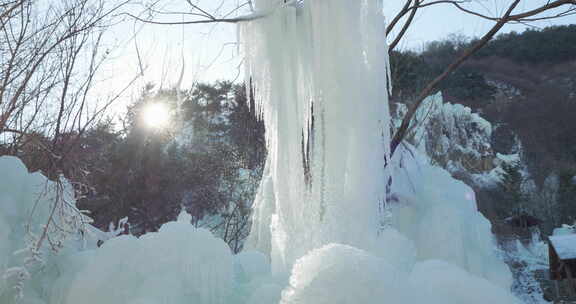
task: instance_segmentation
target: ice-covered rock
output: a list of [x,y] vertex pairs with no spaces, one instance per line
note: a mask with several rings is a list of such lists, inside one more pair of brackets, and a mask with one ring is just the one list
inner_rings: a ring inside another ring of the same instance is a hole
[[[495,153],[491,146],[491,139],[493,128],[490,122],[486,120],[466,106],[444,102],[442,93],[438,92],[426,99],[416,113],[413,122],[414,127],[407,138],[416,148],[430,157],[435,163],[439,164],[454,174],[459,172],[482,173],[488,172],[494,168]],[[393,122],[396,127],[400,124],[400,120],[408,110],[404,104],[397,104]]]

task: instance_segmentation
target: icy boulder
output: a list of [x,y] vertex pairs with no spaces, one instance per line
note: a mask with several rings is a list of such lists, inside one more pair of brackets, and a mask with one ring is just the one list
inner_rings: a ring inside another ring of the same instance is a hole
[[84,259],[85,267],[78,273],[61,299],[52,299],[51,303],[82,304],[111,303],[161,303],[168,304],[185,303],[220,304],[227,303],[233,284],[233,266],[232,255],[226,243],[216,238],[207,230],[195,228],[186,221],[186,216],[180,215],[179,221],[167,223],[156,233],[149,233],[138,239],[130,236],[123,236],[107,241],[102,247],[87,254]]
[[401,303],[400,283],[407,281],[397,269],[383,259],[377,257],[365,251],[350,246],[337,244],[330,244],[312,251],[297,261],[292,270],[289,287],[283,290],[281,304],[349,304],[382,302]]

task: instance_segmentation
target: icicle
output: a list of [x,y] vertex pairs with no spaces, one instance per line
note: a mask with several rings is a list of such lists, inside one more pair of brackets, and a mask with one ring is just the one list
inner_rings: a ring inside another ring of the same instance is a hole
[[[258,224],[253,229],[251,238],[268,248],[273,244],[281,244],[272,255],[272,259],[282,260],[286,267],[309,250],[331,242],[339,242],[363,248],[370,247],[377,234],[379,219],[379,206],[385,197],[385,168],[383,155],[387,155],[389,138],[388,113],[389,67],[381,2],[377,1],[321,0],[283,3],[283,1],[257,0],[255,4],[256,13],[266,13],[267,17],[242,25],[240,33],[245,59],[246,80],[254,86],[257,113],[261,113],[265,122],[268,151],[268,184],[274,185],[273,190],[260,189],[261,193],[273,191],[270,195],[260,195],[254,213]],[[276,219],[268,241],[262,240],[262,227],[270,227],[272,218]]]

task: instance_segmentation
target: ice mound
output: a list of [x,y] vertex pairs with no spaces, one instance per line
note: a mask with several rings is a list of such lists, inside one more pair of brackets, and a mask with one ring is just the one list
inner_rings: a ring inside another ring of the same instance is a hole
[[498,286],[483,278],[477,277],[458,267],[447,262],[438,260],[429,260],[417,263],[410,271],[398,270],[396,261],[378,257],[370,253],[347,245],[331,244],[312,251],[297,261],[293,268],[289,286],[282,293],[281,304],[321,304],[325,303],[340,304],[402,303],[407,304],[425,303],[436,304],[470,304],[493,303],[510,304],[521,303],[507,290]]
[[[54,276],[58,273],[53,271],[57,268],[48,266],[55,262],[56,258],[50,248],[54,248],[64,252],[66,247],[75,250],[88,246],[88,232],[82,227],[81,222],[90,220],[78,212],[72,205],[58,208],[52,222],[59,224],[59,230],[54,229],[54,225],[50,225],[48,231],[50,239],[41,237],[55,201],[74,202],[72,187],[65,181],[58,186],[39,173],[29,173],[26,167],[17,157],[1,156],[0,161],[0,303],[5,304],[13,303],[16,298],[25,295],[20,303],[42,303],[43,294],[46,288],[44,284],[52,280],[45,278]],[[58,215],[67,214],[67,221],[63,222]],[[65,248],[58,248],[61,244]],[[63,234],[62,230],[69,231]],[[80,239],[81,234],[86,236]]]
[[[31,213],[34,209],[34,216],[46,220],[49,209],[49,205],[52,197],[48,195],[39,199],[39,194],[41,194],[45,188],[47,179],[39,173],[29,174],[23,163],[16,157],[0,157],[0,266],[13,266],[18,263],[21,257],[13,255],[14,251],[25,248],[26,225],[31,218]],[[39,224],[38,220],[31,225]],[[30,232],[40,232],[38,230]],[[30,227],[33,229],[39,227]],[[33,208],[36,204],[37,208]]]
[[404,303],[431,303],[429,304],[441,303],[445,304],[452,303],[457,304],[461,303],[472,304],[497,303],[508,304],[519,304],[520,302],[507,290],[501,287],[495,285],[485,279],[474,276],[464,270],[444,261],[436,260],[430,260],[416,265],[410,277],[410,283],[416,292],[414,297],[411,302],[401,302]]
[[[398,150],[393,159],[389,159],[389,130],[388,93],[390,82],[382,2],[341,0],[290,1],[254,0],[255,13],[265,17],[244,23],[239,30],[246,59],[246,77],[254,86],[255,112],[265,120],[268,158],[260,191],[255,204],[251,246],[262,251],[266,256],[248,252],[234,257],[225,243],[207,231],[192,227],[189,215],[182,213],[176,222],[167,223],[156,233],[149,233],[139,238],[124,236],[107,241],[101,248],[68,253],[46,267],[37,288],[26,291],[28,303],[65,304],[153,304],[216,304],[231,303],[270,304],[370,304],[374,303],[431,304],[518,303],[509,292],[511,277],[505,265],[495,256],[489,223],[476,209],[473,191],[441,169],[432,166],[420,155]],[[0,191],[0,223],[10,223],[0,231],[2,254],[10,254],[24,244],[13,245],[24,236],[22,225],[26,213],[19,209],[22,201],[33,205],[40,177],[29,176],[16,164],[9,162],[7,169],[18,173],[2,179]],[[388,229],[384,230],[387,194],[395,195]],[[392,193],[387,193],[387,177],[392,177]],[[0,303],[6,303],[0,284]],[[38,212],[38,220],[47,218]]]
[[235,266],[236,280],[242,282],[246,282],[254,280],[256,278],[262,277],[270,275],[271,270],[270,267],[270,263],[265,255],[259,252],[255,251],[243,251],[234,256]]
[[392,206],[392,226],[409,239],[414,241],[418,260],[439,259],[456,265],[477,276],[485,278],[495,284],[508,289],[512,282],[512,276],[505,263],[496,256],[494,242],[489,221],[477,210],[474,191],[462,182],[451,177],[449,173],[441,168],[431,165],[426,157],[418,152],[409,152],[405,150],[398,152],[395,160],[393,190],[396,199]]
[[[509,304],[518,303],[503,284],[506,273],[491,251],[488,226],[480,224],[479,214],[465,202],[456,200],[460,192],[467,189],[423,162],[413,166],[404,164],[403,170],[408,170],[412,182],[421,183],[423,179],[435,179],[435,185],[445,190],[444,196],[435,195],[431,188],[421,187],[417,195],[405,189],[400,196],[394,224],[399,230],[388,228],[379,233],[378,242],[360,249],[347,245],[331,243],[312,250],[297,260],[288,273],[272,274],[268,255],[253,251],[246,251],[234,256],[226,244],[206,230],[194,228],[187,213],[181,213],[177,221],[164,224],[157,233],[150,233],[138,238],[125,235],[108,240],[99,248],[76,247],[73,239],[56,255],[45,253],[42,266],[30,269],[31,278],[24,286],[24,297],[20,303],[33,304],[75,304],[79,303],[176,304],[194,303],[203,304],[249,304],[302,303],[367,304],[384,302],[412,304],[419,303],[496,303]],[[38,202],[49,205],[50,195],[38,197],[38,186],[48,183],[40,174],[29,174],[18,159],[2,157],[0,161],[0,171],[6,179],[0,186],[0,226],[1,272],[21,263],[22,257],[12,253],[25,245],[24,228],[27,212]],[[0,303],[14,304],[13,280],[0,280]],[[398,192],[407,181],[405,176],[396,178]],[[37,220],[30,222],[37,228],[47,214],[39,213]],[[419,194],[424,202],[434,202],[435,206],[427,206],[415,199]],[[443,213],[436,210],[447,211],[447,205],[458,211]],[[456,202],[441,200],[445,196]],[[439,217],[426,220],[427,216]]]
[[262,304],[279,303],[281,299],[282,286],[277,284],[269,283],[257,287],[254,292],[251,296],[246,304]]
[[231,251],[225,242],[216,238],[207,230],[194,228],[190,223],[185,221],[186,217],[181,215],[179,221],[167,223],[156,233],[149,233],[139,238],[124,236],[107,241],[102,247],[86,255],[84,268],[77,274],[60,302],[53,299],[52,303],[82,303],[86,304],[113,303],[160,303],[171,304],[192,302],[207,304],[225,304],[231,294],[233,279],[233,263]]
[[[107,240],[99,249],[90,235],[99,231],[87,224],[82,227],[84,233],[72,233],[67,237],[58,237],[65,243],[57,253],[43,246],[41,252],[32,260],[28,248],[34,243],[48,219],[55,197],[54,183],[39,173],[30,173],[19,159],[12,157],[0,157],[0,304],[16,303],[16,297],[21,290],[23,298],[17,303],[33,304],[122,303],[144,304],[149,303],[181,304],[186,303],[214,304],[246,302],[241,297],[235,298],[234,290],[234,264],[243,282],[252,282],[248,295],[265,283],[271,285],[275,282],[269,279],[270,267],[266,256],[256,252],[246,252],[234,257],[226,243],[212,235],[209,231],[195,228],[190,223],[190,215],[181,213],[177,221],[164,224],[157,233],[150,233],[138,238],[126,235]],[[72,187],[63,181],[61,194],[68,203],[74,203]],[[275,295],[279,298],[280,290]]]
[[380,299],[396,303],[400,297],[398,293],[400,290],[399,286],[400,282],[405,281],[394,267],[383,259],[375,257],[367,252],[350,246],[338,244],[330,244],[312,251],[297,261],[293,268],[289,287],[283,291],[281,304],[293,304],[297,303],[304,304],[342,304],[373,303]]

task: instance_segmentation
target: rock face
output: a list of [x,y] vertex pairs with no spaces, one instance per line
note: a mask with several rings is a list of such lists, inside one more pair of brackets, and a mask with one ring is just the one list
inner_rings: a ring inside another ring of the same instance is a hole
[[497,153],[506,154],[510,154],[517,153],[518,141],[519,141],[517,136],[512,129],[508,125],[504,124],[497,124],[493,129],[490,143],[493,150]]
[[[488,121],[464,105],[445,102],[441,92],[426,99],[416,114],[412,129],[407,138],[410,143],[430,157],[433,163],[449,171],[452,176],[466,183],[475,190],[479,209],[494,225],[500,217],[497,213],[497,206],[501,200],[497,186],[500,182],[503,164],[519,161],[518,155],[520,144],[516,136],[511,129],[503,125],[495,127]],[[398,104],[394,113],[396,127],[400,122],[400,118],[406,113],[406,105]]]
[[[433,161],[453,174],[459,176],[469,174],[482,174],[493,170],[498,162],[496,152],[492,147],[492,138],[493,128],[491,124],[466,106],[444,102],[441,93],[437,93],[426,100],[415,116],[414,126],[407,139],[419,149],[431,157]],[[396,117],[402,117],[406,110],[405,105],[397,105]]]

